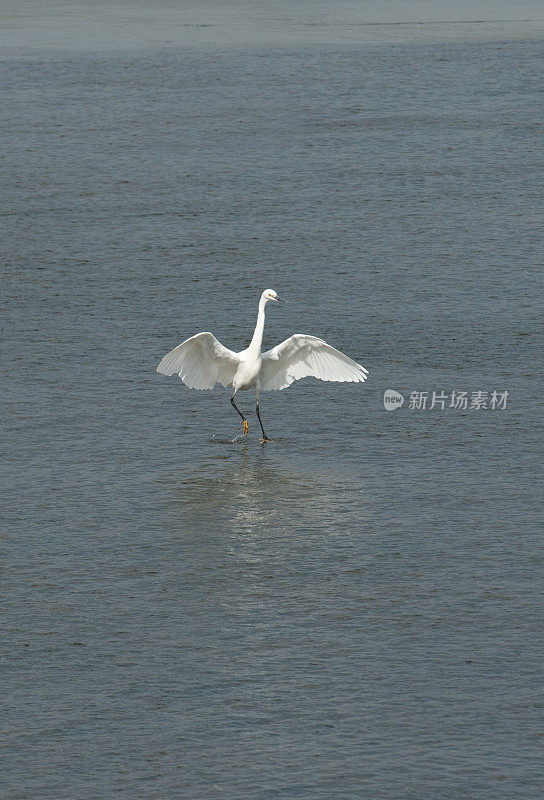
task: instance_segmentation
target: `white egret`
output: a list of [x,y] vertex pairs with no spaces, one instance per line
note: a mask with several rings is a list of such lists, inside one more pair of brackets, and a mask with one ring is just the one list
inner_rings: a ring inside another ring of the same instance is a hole
[[283,302],[274,290],[267,289],[261,295],[256,326],[251,342],[245,350],[237,352],[227,349],[209,332],[201,332],[181,343],[164,357],[157,368],[157,372],[168,376],[177,374],[188,387],[200,390],[211,389],[219,382],[225,387],[232,386],[234,390],[230,402],[242,419],[245,436],[248,432],[248,421],[233,400],[237,392],[255,387],[256,396],[256,410],[263,436],[262,442],[270,441],[266,435],[259,410],[259,390],[282,390],[296,380],[309,376],[325,381],[346,382],[364,382],[368,374],[366,369],[319,338],[302,334],[295,334],[268,351],[261,353],[265,316],[265,306],[268,301]]

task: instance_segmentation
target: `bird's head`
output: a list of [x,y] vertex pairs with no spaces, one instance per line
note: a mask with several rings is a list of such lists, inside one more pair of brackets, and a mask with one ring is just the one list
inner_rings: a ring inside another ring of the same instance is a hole
[[278,297],[276,291],[271,289],[267,289],[262,293],[261,300],[265,302],[265,303],[270,300],[272,301],[279,302],[287,303],[288,302]]

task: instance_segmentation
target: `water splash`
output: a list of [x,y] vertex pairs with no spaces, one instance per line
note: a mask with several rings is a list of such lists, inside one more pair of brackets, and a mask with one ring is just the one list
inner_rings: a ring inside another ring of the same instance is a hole
[[242,434],[230,439],[228,438],[216,438],[215,434],[213,434],[210,443],[215,444],[231,444],[238,443],[242,442],[243,443],[248,441],[246,436]]

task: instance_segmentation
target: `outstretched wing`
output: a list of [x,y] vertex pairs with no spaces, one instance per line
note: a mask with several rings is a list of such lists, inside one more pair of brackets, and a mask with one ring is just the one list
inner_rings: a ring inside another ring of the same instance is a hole
[[347,356],[316,337],[300,334],[295,334],[267,352],[263,353],[260,380],[260,385],[263,390],[282,390],[294,381],[309,376],[325,381],[347,382],[364,382],[369,372]]
[[188,387],[201,390],[213,388],[215,384],[219,382],[224,386],[230,385],[240,362],[238,355],[225,347],[209,332],[202,332],[184,341],[165,356],[157,367],[157,372],[167,375],[177,374]]

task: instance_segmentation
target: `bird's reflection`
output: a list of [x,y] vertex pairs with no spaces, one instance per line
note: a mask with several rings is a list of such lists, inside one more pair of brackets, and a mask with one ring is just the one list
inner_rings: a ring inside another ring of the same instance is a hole
[[222,633],[226,642],[237,639],[254,626],[259,653],[269,646],[277,632],[278,620],[290,617],[299,602],[298,597],[308,575],[313,575],[309,582],[324,579],[332,553],[338,563],[349,558],[354,539],[360,540],[365,524],[365,490],[362,480],[322,467],[317,459],[309,460],[308,455],[282,446],[259,448],[254,444],[237,444],[211,451],[208,459],[200,461],[184,479],[176,478],[169,482],[172,535],[176,540],[175,553],[181,576],[180,592],[191,586],[191,599],[198,598],[198,619],[203,627],[221,609]]
[[288,528],[326,527],[336,530],[352,505],[354,492],[359,493],[353,482],[334,474],[310,472],[292,463],[284,464],[266,452],[266,448],[255,450],[247,446],[201,464],[192,474],[176,484],[175,493],[183,519],[194,530],[206,533],[219,529],[249,537],[260,535],[271,525],[280,530]]

